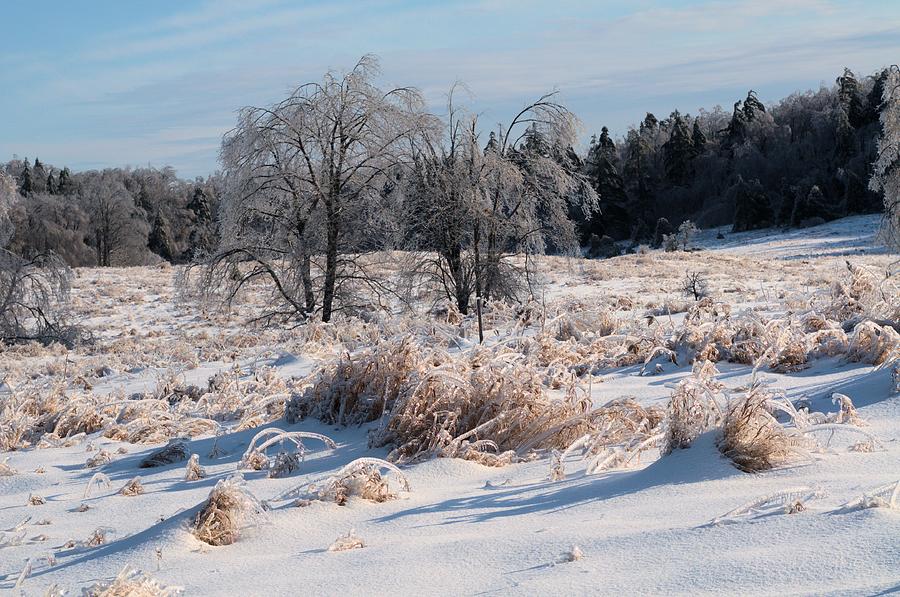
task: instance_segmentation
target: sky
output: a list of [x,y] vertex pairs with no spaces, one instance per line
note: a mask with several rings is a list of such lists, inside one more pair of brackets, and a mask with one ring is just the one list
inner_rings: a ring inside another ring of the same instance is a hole
[[662,118],[675,109],[694,114],[700,107],[730,106],[753,88],[767,104],[796,91],[831,85],[846,65],[862,76],[900,60],[900,2],[893,0],[688,0],[655,1],[495,0],[440,1],[158,0],[137,3],[117,0],[33,0],[0,3],[0,162],[16,155],[78,170],[119,166],[173,166],[182,177],[204,176],[217,170],[221,135],[233,126],[239,107],[274,104],[300,84],[319,79],[326,70],[348,70],[363,54],[374,53],[381,59],[381,84],[419,87],[435,113],[443,112],[449,87],[459,81],[468,87],[467,107],[491,124],[509,120],[520,107],[551,89],[584,121],[584,141],[605,125],[619,136],[650,111]]

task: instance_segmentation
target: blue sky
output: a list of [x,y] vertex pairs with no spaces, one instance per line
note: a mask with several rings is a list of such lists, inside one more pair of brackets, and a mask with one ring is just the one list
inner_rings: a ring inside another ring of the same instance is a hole
[[513,110],[547,90],[558,89],[564,102],[584,120],[586,138],[605,124],[619,135],[650,110],[662,117],[674,109],[693,113],[700,107],[729,106],[753,87],[764,101],[774,101],[794,91],[831,83],[845,65],[864,75],[884,65],[900,62],[900,3],[896,0],[776,0],[582,1],[482,0],[430,2],[419,0],[333,1],[242,0],[64,1],[4,2],[0,42],[0,161],[17,155],[79,170],[111,166],[173,165],[182,176],[205,175],[216,170],[220,135],[232,126],[238,107],[272,103],[299,84],[319,77],[325,70],[351,67],[363,53],[376,53],[381,59],[384,83],[419,86],[435,111],[442,110],[449,85],[463,80],[472,92],[468,107],[482,114],[482,123],[508,120]]

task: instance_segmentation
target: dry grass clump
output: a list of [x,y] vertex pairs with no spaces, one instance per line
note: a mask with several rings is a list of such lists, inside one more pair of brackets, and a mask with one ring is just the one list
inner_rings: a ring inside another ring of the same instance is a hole
[[238,539],[241,532],[248,524],[262,515],[264,506],[243,486],[243,479],[238,476],[218,481],[195,518],[193,525],[193,535],[203,542],[215,546],[230,545]]
[[[369,438],[372,446],[394,445],[389,460],[408,461],[434,456],[480,458],[479,454],[488,449],[500,454],[512,451],[519,454],[531,449],[564,447],[589,430],[590,399],[577,393],[574,386],[563,396],[553,396],[545,390],[540,373],[511,352],[494,353],[489,360],[477,352],[470,355],[471,360],[459,359],[445,366],[417,372],[404,385],[397,399],[388,409],[383,426]],[[484,361],[476,366],[473,362],[480,358]],[[511,460],[513,455],[507,454],[503,460]]]
[[17,470],[13,468],[8,464],[10,457],[5,457],[0,463],[0,477],[7,476],[12,476],[17,474]]
[[840,321],[852,321],[889,319],[900,320],[900,287],[890,271],[877,271],[869,267],[853,264],[848,261],[846,265],[850,275],[849,281],[838,280],[832,284],[830,304],[825,311],[834,319]]
[[664,437],[661,431],[664,413],[659,407],[643,407],[632,398],[618,399],[593,411],[589,417],[594,428],[587,434],[578,439],[561,452],[554,450],[551,460],[550,480],[559,480],[566,477],[565,463],[570,454],[582,450],[582,459],[587,461],[585,474],[592,474],[614,468],[626,466],[636,459],[645,451],[658,446]]
[[399,339],[383,341],[352,355],[346,354],[326,365],[312,379],[303,393],[293,396],[286,406],[285,417],[290,424],[311,416],[329,424],[348,425],[361,424],[375,420],[381,416],[397,398],[401,388],[414,371],[438,366],[450,359],[445,353],[425,348],[410,335]]
[[744,396],[731,401],[724,418],[722,433],[719,443],[720,449],[741,471],[755,473],[771,469],[792,462],[805,455],[808,443],[801,434],[780,424],[770,412],[771,397],[758,384],[753,383]]
[[281,451],[276,459],[277,466],[273,465],[272,469],[278,470],[272,476],[282,476],[298,468],[301,460],[307,452],[303,439],[314,439],[323,443],[328,448],[333,449],[337,448],[335,442],[325,435],[311,432],[287,432],[275,427],[270,427],[259,432],[251,440],[239,464],[239,469],[261,470],[270,468],[270,462],[265,452],[271,446],[278,444],[282,445],[287,441],[293,443],[297,449],[296,453],[289,454],[285,450]]
[[382,475],[382,470],[392,473],[400,489],[407,492],[411,490],[408,480],[399,468],[389,462],[376,458],[359,458],[346,465],[335,474],[320,482],[311,483],[304,487],[288,491],[285,496],[297,495],[301,496],[296,505],[307,505],[310,499],[331,502],[345,506],[350,497],[356,496],[369,501],[380,503],[397,497],[397,493],[392,491],[387,478]]
[[877,365],[886,365],[900,358],[900,334],[892,327],[888,325],[881,326],[871,321],[864,321],[855,326],[849,337],[849,351],[846,357],[850,360]]
[[108,451],[104,449],[100,449],[99,451],[88,459],[85,464],[85,468],[95,468],[103,466],[112,462],[112,454]]
[[145,491],[139,476],[136,476],[123,486],[119,491],[120,496],[132,497],[142,495]]
[[696,363],[691,376],[679,382],[669,401],[666,413],[665,434],[661,450],[663,454],[669,454],[675,450],[689,447],[697,437],[720,424],[723,417],[723,409],[721,403],[721,392],[724,386],[714,379],[718,372],[712,362]]
[[860,497],[844,505],[841,509],[847,511],[872,508],[877,508],[900,509],[900,481],[896,481],[879,487],[867,492]]
[[183,589],[178,587],[166,587],[148,575],[139,570],[133,569],[126,565],[112,581],[100,582],[82,590],[83,597],[174,597],[183,594]]
[[186,442],[182,438],[177,438],[172,440],[165,446],[151,453],[140,462],[140,468],[151,468],[163,466],[188,459],[188,451]]
[[365,543],[362,539],[355,535],[355,532],[352,528],[348,533],[337,538],[328,548],[328,552],[333,552],[346,551],[365,547]]
[[111,481],[107,475],[101,472],[98,472],[93,475],[86,484],[85,489],[83,496],[83,499],[87,499],[93,486],[103,483],[108,489],[111,485]]
[[192,454],[189,459],[186,467],[184,480],[187,482],[196,481],[206,477],[206,471],[199,463],[199,456],[196,454]]

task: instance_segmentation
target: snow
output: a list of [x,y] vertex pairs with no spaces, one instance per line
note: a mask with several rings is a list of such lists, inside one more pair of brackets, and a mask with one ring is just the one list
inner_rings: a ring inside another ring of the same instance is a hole
[[[567,479],[549,482],[549,456],[496,469],[457,459],[436,459],[403,467],[412,490],[382,504],[352,498],[345,507],[321,501],[300,508],[274,499],[287,490],[331,474],[358,456],[386,457],[387,449],[367,449],[367,427],[338,429],[311,420],[280,428],[323,433],[338,442],[333,451],[312,442],[300,470],[287,478],[268,479],[264,471],[243,472],[248,490],[272,506],[261,523],[246,530],[234,545],[210,548],[193,537],[187,527],[216,482],[235,473],[244,448],[260,428],[228,433],[217,440],[225,456],[209,459],[214,437],[195,438],[188,443],[209,476],[193,483],[184,481],[185,461],[156,469],[138,469],[139,460],[160,446],[132,445],[92,436],[69,447],[22,450],[0,455],[18,474],[0,477],[0,545],[25,530],[21,543],[0,547],[0,591],[40,596],[53,583],[73,591],[115,576],[126,564],[142,569],[166,585],[183,586],[187,595],[404,595],[743,594],[866,595],[900,593],[900,511],[883,508],[845,510],[842,505],[879,486],[900,480],[900,395],[893,390],[890,371],[835,358],[817,359],[809,369],[791,375],[762,371],[763,381],[784,391],[789,400],[807,399],[813,411],[835,412],[831,393],[848,394],[883,449],[868,454],[837,449],[813,454],[808,462],[759,474],[741,473],[716,449],[714,431],[665,458],[648,451],[633,468],[588,476],[570,459]],[[805,285],[839,270],[844,258],[864,255],[882,265],[888,261],[874,241],[877,219],[857,216],[805,231],[759,231],[715,239],[716,230],[701,233],[696,260],[720,281],[717,288],[738,287],[728,297],[742,308],[766,307],[765,292],[804,293]],[[547,294],[557,297],[631,296],[635,301],[669,296],[642,268],[639,255],[620,258],[623,276],[594,280],[571,264],[547,275],[554,279]],[[136,310],[126,300],[85,321],[113,339],[125,329],[216,332],[217,322],[175,308],[162,292]],[[659,376],[638,376],[639,366],[601,372],[590,384],[595,405],[633,395],[643,404],[665,404],[675,383],[690,373],[690,367],[669,367]],[[239,353],[238,364],[272,366],[284,377],[301,377],[314,370],[322,355],[301,354],[295,344],[273,341],[251,355]],[[710,521],[757,499],[797,487],[822,492],[800,512],[791,515],[777,509],[716,525]],[[100,378],[94,393],[124,394],[152,390],[165,367],[150,365]],[[83,285],[126,284],[138,294],[171,270],[86,270],[78,282]],[[96,470],[84,468],[85,461],[102,447],[114,454],[113,462],[101,469],[112,480],[109,488],[98,484],[85,499],[85,486]],[[205,385],[207,378],[234,365],[226,355],[180,371],[185,384]],[[719,380],[733,388],[751,381],[750,367],[721,363]],[[84,541],[97,528],[108,529],[108,543],[94,547],[63,547],[68,540]],[[333,553],[328,547],[351,530],[366,546]],[[116,492],[138,474],[146,493],[130,498]],[[48,359],[32,357],[21,364],[39,376]],[[18,589],[13,586],[30,558],[33,570]],[[31,494],[45,497],[44,505],[26,505]],[[727,264],[747,263],[742,276]],[[576,545],[584,557],[568,561]]]

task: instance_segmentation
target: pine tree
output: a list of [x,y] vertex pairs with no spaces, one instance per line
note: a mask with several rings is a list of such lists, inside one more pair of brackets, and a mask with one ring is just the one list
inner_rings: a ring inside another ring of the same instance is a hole
[[854,74],[849,68],[845,68],[843,75],[837,78],[836,82],[838,85],[838,97],[842,110],[846,115],[847,119],[852,127],[858,128],[864,125],[865,121],[865,116],[858,82]]
[[148,240],[148,248],[154,253],[166,260],[171,261],[173,257],[173,245],[167,222],[160,212],[157,211]]
[[766,111],[765,107],[758,98],[754,90],[750,90],[746,98],[743,103],[743,112],[747,122],[752,122],[758,113],[765,113]]
[[667,218],[659,218],[656,223],[652,244],[652,248],[661,248],[666,236],[674,234],[675,230]]
[[19,191],[21,195],[27,197],[33,192],[33,187],[32,170],[29,162],[27,158],[24,159],[24,167],[19,179]]
[[57,191],[59,195],[68,195],[73,194],[75,190],[70,171],[68,167],[64,167],[59,174],[58,187]]
[[727,128],[725,130],[726,136],[724,146],[729,149],[733,148],[735,145],[739,145],[743,143],[747,136],[747,118],[742,106],[742,102],[739,101],[734,104],[732,117]]
[[813,185],[805,196],[801,195],[796,198],[791,218],[791,225],[797,227],[803,227],[811,225],[819,219],[826,221],[836,218],[833,208],[829,204],[824,194],[818,185]]
[[628,200],[623,181],[615,165],[616,149],[614,141],[610,138],[608,128],[603,126],[599,139],[594,138],[589,149],[585,167],[587,176],[600,198],[600,211],[589,219],[583,231],[583,238],[589,238],[592,233],[600,237],[607,235],[616,240],[622,240],[628,238],[631,232],[632,224],[627,205]]
[[499,152],[499,143],[497,139],[494,131],[490,131],[489,138],[484,150],[485,154],[490,153],[495,153]]
[[53,195],[58,193],[58,184],[56,179],[52,170],[50,170],[47,178],[46,185],[46,192]]
[[699,118],[696,118],[693,123],[692,137],[691,138],[693,152],[695,156],[703,153],[706,147],[707,139],[700,127]]
[[211,213],[209,201],[203,188],[197,187],[194,192],[190,201],[186,207],[193,212],[198,222],[207,223],[211,221]]
[[32,193],[42,193],[46,191],[47,172],[44,166],[40,160],[36,158],[31,174]]
[[686,123],[679,112],[675,111],[671,116],[672,124],[672,131],[669,139],[663,146],[663,150],[666,178],[671,182],[678,184],[685,182],[690,172],[690,162],[694,155],[694,149]]
[[732,232],[739,232],[770,227],[773,222],[773,211],[769,198],[757,178],[746,183],[740,175],[737,182],[732,189],[735,205],[735,211]]

